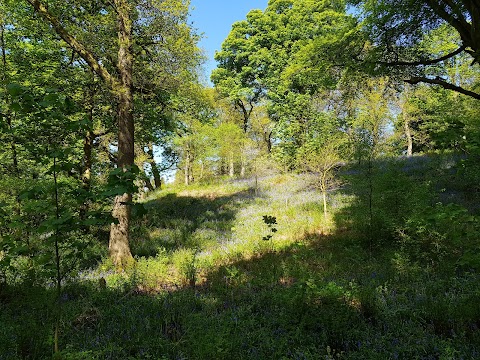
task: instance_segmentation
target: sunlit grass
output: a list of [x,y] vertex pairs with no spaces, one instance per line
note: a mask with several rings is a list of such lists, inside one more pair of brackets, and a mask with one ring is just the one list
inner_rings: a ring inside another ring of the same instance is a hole
[[[242,181],[199,187],[188,187],[183,186],[171,187],[148,196],[145,201],[149,209],[167,207],[167,210],[156,215],[151,210],[148,219],[138,220],[148,225],[133,241],[134,252],[137,256],[136,280],[142,282],[142,286],[161,291],[165,282],[175,286],[184,286],[203,282],[203,275],[216,269],[220,266],[244,259],[255,257],[272,251],[279,252],[304,239],[309,234],[327,234],[334,231],[333,221],[325,222],[322,211],[320,194],[312,185],[312,179],[305,175],[280,175],[261,179],[256,190],[252,188],[253,182]],[[263,215],[274,216],[277,220],[276,231],[271,240],[266,241],[262,238],[268,234],[269,229],[263,221]],[[341,206],[343,201],[340,194],[331,193],[329,201],[332,211]],[[173,215],[179,202],[187,208]]]

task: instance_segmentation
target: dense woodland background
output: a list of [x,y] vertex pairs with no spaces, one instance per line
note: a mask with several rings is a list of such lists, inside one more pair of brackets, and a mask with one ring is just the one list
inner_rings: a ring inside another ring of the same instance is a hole
[[211,75],[212,87],[206,85],[198,32],[188,21],[189,0],[0,0],[0,16],[0,359],[113,359],[477,359],[480,355],[480,206],[480,6],[474,1],[304,0],[270,0],[266,10],[252,10],[245,20],[235,23],[216,56],[218,66]]

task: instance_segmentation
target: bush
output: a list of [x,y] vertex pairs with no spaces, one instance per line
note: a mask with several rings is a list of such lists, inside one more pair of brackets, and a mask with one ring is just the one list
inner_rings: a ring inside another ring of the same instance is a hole
[[464,208],[455,204],[444,205],[439,203],[431,208],[427,208],[422,212],[411,214],[403,226],[398,228],[399,242],[401,248],[412,260],[436,267],[441,263],[446,261],[450,264],[467,268],[478,269],[480,265],[478,257],[471,252],[480,248],[480,222],[478,216],[472,215]]

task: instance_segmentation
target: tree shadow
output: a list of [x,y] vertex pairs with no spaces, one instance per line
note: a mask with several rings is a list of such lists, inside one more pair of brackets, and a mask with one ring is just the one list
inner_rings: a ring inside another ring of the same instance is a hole
[[[193,287],[189,286],[157,292],[146,292],[131,278],[121,286],[105,289],[100,283],[84,282],[72,283],[63,288],[60,343],[66,359],[233,359],[330,359],[334,358],[357,359],[437,359],[445,357],[452,351],[466,358],[474,358],[480,349],[480,335],[477,329],[478,302],[471,297],[462,297],[462,306],[469,306],[470,314],[460,316],[447,307],[451,282],[442,281],[426,292],[424,278],[415,278],[413,270],[401,274],[388,249],[373,254],[347,233],[327,235],[309,234],[281,251],[260,253],[252,257],[240,259],[207,272],[205,281]],[[2,295],[0,353],[7,358],[41,359],[50,357],[55,308],[53,290],[10,289]]]
[[211,194],[200,196],[180,196],[176,194],[168,194],[157,199],[144,203],[147,214],[140,218],[134,220],[132,228],[132,239],[131,244],[133,254],[139,256],[155,256],[160,251],[172,252],[181,248],[200,249],[216,245],[230,237],[232,225],[239,207],[255,199],[256,195],[254,189],[248,189],[226,196],[218,196]]
[[[222,266],[208,273],[206,281],[196,286],[155,293],[144,293],[133,280],[113,290],[94,283],[78,282],[67,285],[63,290],[60,342],[66,358],[81,359],[157,358],[178,359],[247,359],[316,358],[353,350],[362,332],[368,328],[368,321],[353,297],[347,294],[348,283],[340,279],[335,283],[336,270],[332,273],[329,268],[342,254],[331,255],[326,244],[329,239],[312,236],[280,252],[270,252]],[[36,289],[29,294],[24,288],[5,293],[5,310],[0,317],[8,334],[0,343],[0,351],[8,358],[48,358],[51,351],[50,339],[53,331],[55,304],[53,292],[47,289]],[[344,269],[345,260],[340,267],[347,278],[355,275],[356,268]],[[21,307],[21,314],[14,313]]]
[[372,161],[371,165],[355,166],[342,170],[341,175],[346,179],[345,185],[336,192],[339,196],[349,200],[333,214],[337,233],[346,232],[371,253],[391,252],[397,258],[391,260],[403,264],[404,268],[422,267],[438,275],[451,275],[480,270],[480,257],[473,256],[480,233],[480,228],[472,223],[477,217],[470,201],[464,200],[473,183],[465,178],[464,159],[452,155],[444,156],[438,154],[430,156],[417,156],[410,158],[379,159]]

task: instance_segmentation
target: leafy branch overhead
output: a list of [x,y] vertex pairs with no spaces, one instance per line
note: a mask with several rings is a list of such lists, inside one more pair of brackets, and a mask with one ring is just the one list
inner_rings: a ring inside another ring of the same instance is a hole
[[[422,1],[407,1],[374,0],[360,1],[356,0],[350,2],[358,8],[366,43],[371,44],[365,47],[360,58],[377,68],[386,67],[385,72],[398,72],[387,68],[403,67],[400,74],[406,82],[413,84],[423,83],[435,85],[478,99],[480,97],[477,90],[469,84],[459,84],[442,72],[442,64],[446,64],[451,61],[466,62],[472,67],[477,67],[480,59],[480,16],[476,5],[471,0],[437,1],[432,0]],[[437,31],[443,31],[443,37],[434,37]]]

